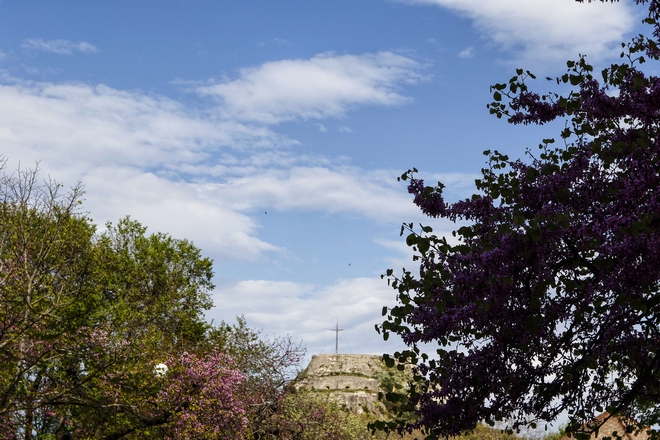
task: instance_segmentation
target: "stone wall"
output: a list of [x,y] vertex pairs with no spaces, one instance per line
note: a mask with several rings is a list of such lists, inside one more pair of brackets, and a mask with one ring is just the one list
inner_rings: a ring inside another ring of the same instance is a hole
[[381,356],[353,354],[320,354],[313,356],[302,378],[297,385],[298,388],[304,387],[319,391],[328,393],[330,397],[358,414],[366,412],[375,413],[384,413],[385,407],[378,399],[378,393],[382,391],[392,391],[384,389],[396,379],[403,384],[406,380],[404,375],[386,367],[383,362]]
[[346,376],[327,376],[314,378],[309,382],[309,386],[314,389],[320,390],[324,389],[331,390],[362,390],[379,392],[380,386],[378,379],[352,376]]

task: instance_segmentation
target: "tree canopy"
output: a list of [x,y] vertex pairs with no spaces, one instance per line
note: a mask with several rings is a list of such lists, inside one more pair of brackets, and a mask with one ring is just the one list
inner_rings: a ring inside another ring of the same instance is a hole
[[[244,404],[236,395],[245,376],[233,367],[231,357],[202,347],[208,338],[209,325],[203,319],[203,311],[211,306],[209,292],[213,288],[211,264],[189,241],[174,239],[165,234],[145,235],[146,228],[127,218],[99,234],[90,219],[78,211],[83,191],[80,184],[67,193],[55,182],[39,183],[38,169],[3,174],[0,183],[0,428],[4,438],[87,438],[118,439],[135,434],[146,435],[154,431],[165,437],[196,436],[202,428],[216,434],[216,438],[233,438],[247,429]],[[159,363],[170,365],[166,380],[155,380],[154,366]]]
[[499,151],[485,151],[489,163],[476,183],[478,192],[469,199],[449,204],[442,196],[444,185],[428,186],[411,170],[402,175],[415,202],[426,215],[462,223],[451,238],[435,235],[431,227],[406,224],[401,228],[420,265],[418,274],[404,269],[403,275],[385,274],[398,293],[399,304],[383,313],[388,317],[377,329],[387,338],[390,332],[399,334],[410,349],[385,357],[389,363],[416,363],[418,373],[405,405],[418,411],[419,421],[404,426],[426,427],[429,437],[455,435],[474,428],[478,421],[505,421],[512,429],[554,420],[565,411],[569,414],[568,432],[577,432],[600,411],[629,416],[651,427],[660,423],[660,176],[660,78],[646,72],[659,67],[660,1],[636,0],[649,8],[645,23],[653,27],[650,38],[641,34],[622,46],[621,61],[596,73],[585,57],[567,63],[567,73],[551,80],[571,91],[541,95],[529,89],[534,74],[519,68],[509,82],[492,85],[493,101],[489,106],[490,113],[513,124],[540,124],[564,118],[567,122],[557,139],[544,139],[536,152],[528,149],[528,160],[512,159]]

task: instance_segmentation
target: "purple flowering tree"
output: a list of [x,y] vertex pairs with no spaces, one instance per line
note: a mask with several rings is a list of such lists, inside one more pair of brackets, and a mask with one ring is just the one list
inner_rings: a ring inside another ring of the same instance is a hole
[[156,428],[168,439],[179,439],[183,438],[194,439],[237,439],[246,438],[246,429],[248,424],[245,407],[252,403],[239,394],[239,388],[244,379],[243,375],[233,368],[231,359],[226,355],[216,352],[212,352],[202,357],[185,352],[178,356],[171,356],[163,365],[167,365],[167,371],[156,375],[163,385],[150,409],[152,419],[165,421]]
[[[389,269],[386,276],[398,293],[398,305],[383,312],[387,319],[377,328],[387,338],[390,332],[401,336],[410,349],[384,357],[389,364],[412,362],[418,373],[406,397],[393,396],[403,410],[417,410],[416,422],[400,422],[398,426],[426,428],[430,439],[473,429],[478,421],[504,422],[514,429],[554,420],[565,411],[571,420],[566,431],[579,433],[581,425],[601,411],[633,417],[650,427],[660,424],[660,78],[646,73],[649,63],[657,70],[660,53],[660,0],[635,0],[649,8],[645,22],[653,27],[651,37],[639,35],[623,46],[621,62],[595,73],[584,57],[567,63],[568,72],[556,79],[557,84],[570,86],[570,93],[538,95],[527,88],[534,74],[519,69],[509,82],[492,86],[491,113],[514,124],[541,124],[565,118],[566,124],[558,139],[544,139],[538,151],[529,151],[527,160],[513,160],[499,152],[486,151],[488,165],[476,182],[478,193],[466,200],[448,204],[443,198],[443,185],[427,186],[410,170],[402,176],[420,209],[430,217],[447,219],[465,225],[454,231],[454,241],[433,234],[432,227],[406,224],[403,229],[420,265],[418,275],[406,270],[398,277]],[[394,428],[397,423],[381,423],[380,427]]]

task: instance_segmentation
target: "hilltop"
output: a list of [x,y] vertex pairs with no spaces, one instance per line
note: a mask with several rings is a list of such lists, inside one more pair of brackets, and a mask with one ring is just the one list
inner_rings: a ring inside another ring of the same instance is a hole
[[406,386],[411,374],[410,370],[402,372],[386,367],[381,357],[376,355],[350,354],[319,354],[313,356],[308,366],[303,373],[302,378],[297,384],[297,388],[307,388],[328,394],[330,398],[338,402],[352,412],[359,414],[385,415],[387,411],[386,405],[377,397],[381,393],[403,390]]

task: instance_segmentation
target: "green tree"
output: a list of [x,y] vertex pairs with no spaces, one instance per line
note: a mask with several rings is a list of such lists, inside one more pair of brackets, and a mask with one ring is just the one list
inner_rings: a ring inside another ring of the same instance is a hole
[[[146,235],[146,228],[126,217],[115,226],[107,223],[105,232],[94,238],[95,255],[99,270],[97,285],[99,298],[94,332],[82,351],[93,355],[76,374],[90,377],[90,369],[99,372],[86,382],[82,393],[86,397],[75,405],[66,407],[70,418],[62,417],[62,422],[74,423],[73,432],[85,433],[84,427],[95,426],[93,436],[97,438],[118,438],[135,433],[142,435],[168,432],[168,426],[175,422],[178,412],[187,410],[184,405],[163,401],[162,390],[165,383],[154,380],[154,366],[168,360],[175,363],[177,358],[197,352],[201,363],[213,348],[207,343],[210,326],[204,321],[203,312],[211,306],[210,292],[213,288],[211,259],[202,258],[200,250],[188,241],[175,239],[164,233]],[[179,399],[173,393],[170,398]]]
[[[214,349],[210,336],[211,327],[204,319],[203,312],[211,306],[212,264],[192,243],[162,234],[146,235],[146,228],[128,218],[98,234],[90,219],[78,211],[83,191],[79,184],[66,193],[54,182],[39,182],[37,169],[1,175],[0,185],[0,434],[7,438],[97,438],[114,439],[135,437],[166,438],[185,432],[199,437],[216,432],[215,439],[231,425],[226,438],[239,436],[247,422],[241,403],[235,397],[245,376],[235,368],[230,358]],[[167,361],[172,371],[167,380],[156,380],[154,366]],[[218,401],[228,404],[224,418],[217,418]],[[182,420],[206,420],[203,427]]]
[[166,352],[179,349],[191,350],[205,339],[209,326],[204,320],[203,312],[213,305],[209,294],[214,287],[212,283],[212,260],[201,257],[201,251],[187,240],[175,239],[164,233],[146,235],[146,227],[128,217],[119,221],[116,226],[108,223],[105,231],[96,241],[103,270],[102,291],[104,302],[104,312],[113,331],[125,338],[133,340],[140,339],[149,350]]
[[326,394],[306,389],[302,389],[295,392],[289,392],[283,397],[279,411],[274,416],[272,421],[271,436],[266,438],[292,440],[296,439],[303,440],[366,440],[374,438],[367,428],[368,418],[353,414],[342,408]]
[[38,183],[38,169],[32,170],[19,170],[14,174],[0,176],[0,420],[9,433],[15,428],[24,433],[24,438],[31,439],[32,431],[42,428],[51,414],[48,405],[76,392],[76,385],[59,379],[68,374],[68,366],[78,362],[73,351],[89,334],[99,299],[96,283],[98,277],[93,243],[94,227],[86,217],[75,212],[83,192],[80,184],[64,194],[61,186],[52,182]]

